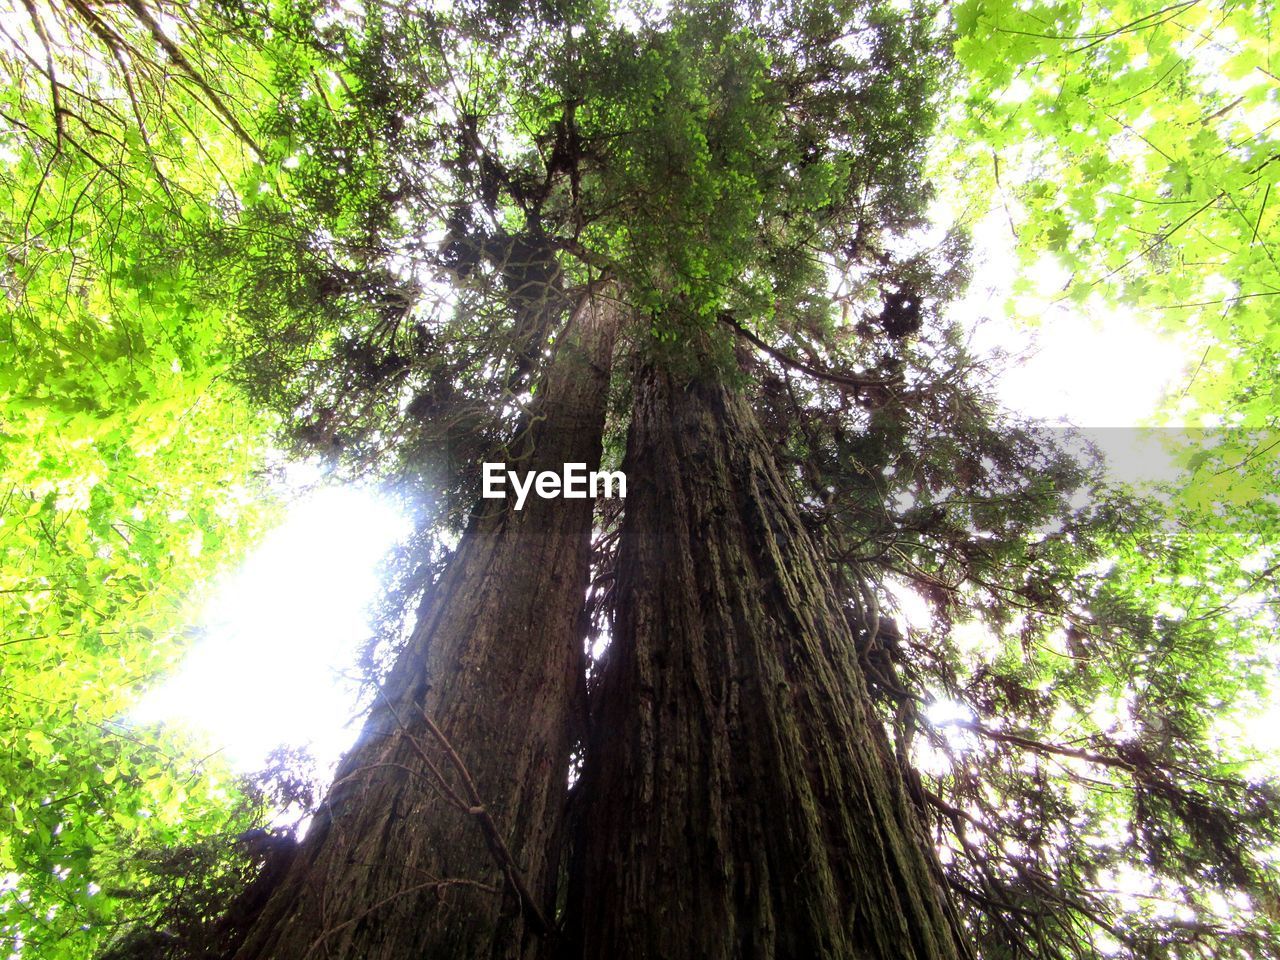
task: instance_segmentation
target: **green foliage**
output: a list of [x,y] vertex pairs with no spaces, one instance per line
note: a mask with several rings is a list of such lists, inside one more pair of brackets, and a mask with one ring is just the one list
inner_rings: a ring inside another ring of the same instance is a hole
[[[955,109],[947,174],[1000,197],[1018,234],[1018,249],[1027,268],[1047,254],[1071,276],[1061,295],[1086,309],[1111,303],[1131,304],[1154,324],[1194,345],[1199,360],[1164,416],[1169,422],[1226,428],[1214,450],[1188,448],[1188,467],[1198,475],[1189,495],[1202,507],[1227,497],[1237,507],[1275,489],[1278,463],[1268,439],[1280,400],[1273,374],[1280,345],[1274,301],[1280,277],[1274,246],[1278,216],[1272,193],[1280,174],[1276,124],[1280,109],[1270,51],[1277,13],[1267,4],[1137,3],[1013,4],[976,0],[956,8],[956,55],[966,69],[964,95]],[[1235,462],[1249,467],[1228,482],[1224,466]]]
[[[1076,824],[1100,824],[1056,845],[1078,864],[1075,886],[1113,889],[1098,900],[1116,919],[1085,910],[1092,919],[1065,941],[1148,955],[1258,956],[1276,950],[1275,826],[1264,813],[1273,803],[1272,762],[1251,752],[1239,725],[1273,700],[1273,552],[1277,471],[1273,431],[1277,407],[1274,236],[1276,83],[1268,58],[1276,13],[1266,5],[1005,3],[974,0],[954,8],[955,54],[964,71],[940,170],[973,202],[999,204],[1014,233],[1025,279],[1015,286],[1014,315],[1037,323],[1020,298],[1047,257],[1070,277],[1060,296],[1084,311],[1103,311],[1109,303],[1132,306],[1159,328],[1193,344],[1199,360],[1161,416],[1217,429],[1180,434],[1187,475],[1160,506],[1135,500],[1122,524],[1070,526],[1077,562],[1060,553],[1071,579],[1054,590],[1073,599],[1047,620],[1019,612],[1016,643],[987,668],[1034,716],[1027,729],[1057,730],[1056,741],[1098,749],[1089,765],[1061,760],[1037,788],[1040,802]],[[1033,785],[1005,776],[994,810]],[[1110,786],[1091,795],[1071,785],[1100,779]],[[1019,950],[1034,935],[1010,933]],[[956,796],[978,797],[976,781]],[[1061,854],[1050,874],[1063,875]]]
[[[455,512],[474,495],[474,464],[516,431],[539,355],[576,298],[604,277],[638,316],[627,347],[681,368],[714,356],[723,374],[749,389],[849,601],[851,615],[904,585],[929,601],[935,622],[886,663],[871,625],[859,623],[865,668],[904,757],[927,767],[920,800],[947,853],[947,875],[986,956],[1088,956],[1105,947],[1144,957],[1269,949],[1267,857],[1277,835],[1267,788],[1215,725],[1214,710],[1256,693],[1266,616],[1173,618],[1187,591],[1226,597],[1250,553],[1221,505],[1233,491],[1275,489],[1270,474],[1202,484],[1171,511],[1097,484],[1094,469],[1067,456],[1053,435],[1000,415],[987,397],[984,368],[946,317],[946,304],[967,280],[964,237],[926,231],[925,155],[948,69],[934,10],[795,4],[751,9],[689,4],[626,23],[592,7],[570,26],[557,11],[469,8],[408,19],[392,8],[340,27],[313,69],[334,73],[325,103],[302,81],[275,121],[298,161],[295,192],[263,192],[225,240],[226,280],[248,321],[243,377],[256,398],[291,420],[297,442],[428,492],[448,489]],[[1186,270],[1166,270],[1150,239],[1172,231],[1164,177],[1116,205],[1138,182],[1100,189],[1128,163],[1089,98],[1105,76],[1130,87],[1131,127],[1149,112],[1186,110],[1181,97],[1136,81],[1096,44],[1067,59],[1031,101],[996,94],[1040,48],[1018,18],[1044,18],[1021,5],[1007,15],[961,7],[954,23],[966,99],[953,125],[955,170],[975,192],[997,187],[991,152],[1010,150],[999,187],[1021,186],[1023,252],[1030,264],[1048,249],[1074,269],[1082,289],[1138,302],[1184,283]],[[1196,466],[1218,478],[1231,455],[1255,449],[1232,435]],[[967,705],[972,717],[954,732],[924,708],[938,702]],[[1057,34],[1094,29],[1073,10],[1053,8]],[[1253,351],[1234,373],[1234,391],[1265,367]],[[598,626],[609,619],[605,590],[591,602]],[[606,533],[598,565],[607,570],[613,539]],[[1234,327],[1210,332],[1236,349]],[[757,351],[736,370],[736,352]],[[402,578],[408,596],[423,579]]]
[[[114,948],[148,950],[145,929],[186,922],[156,907],[199,873],[216,901],[248,873],[210,847],[249,822],[224,772],[192,776],[190,747],[124,721],[133,693],[180,656],[186,598],[249,542],[261,517],[254,478],[268,429],[278,424],[296,453],[320,452],[350,473],[377,473],[423,504],[424,528],[393,593],[407,606],[435,568],[476,494],[477,465],[518,437],[545,353],[583,296],[620,296],[633,317],[621,351],[689,369],[710,358],[751,396],[848,606],[868,679],[945,862],[945,874],[986,957],[1261,955],[1274,947],[1275,791],[1221,716],[1228,705],[1263,705],[1276,658],[1270,641],[1276,481],[1274,267],[1275,89],[1267,55],[1273,13],[1256,6],[961,2],[945,26],[931,5],[891,3],[682,4],[628,18],[601,1],[463,3],[430,9],[390,4],[63,5],[38,12],[0,51],[5,309],[0,340],[0,620],[5,624],[0,774],[1,923],[16,948],[50,958],[86,956],[115,925],[141,920]],[[1077,303],[1127,302],[1207,347],[1187,395],[1225,425],[1187,456],[1195,478],[1167,506],[1107,487],[1052,434],[996,410],[985,370],[946,310],[968,278],[966,238],[929,231],[926,156],[939,117],[948,120],[942,175],[1009,203],[1027,267],[1047,253],[1069,270]],[[933,623],[890,644],[864,612],[907,587],[927,601]],[[620,457],[626,423],[613,418],[610,457]],[[592,597],[597,625],[608,622],[609,591]],[[596,561],[611,562],[610,517]]]
[[205,228],[248,160],[247,132],[228,105],[243,89],[203,80],[211,60],[244,69],[249,47],[237,58],[208,20],[198,38],[180,18],[181,49],[152,29],[158,9],[30,6],[11,22],[0,52],[4,196],[0,224],[6,251],[0,333],[0,622],[3,626],[3,688],[0,694],[0,863],[3,937],[16,954],[79,958],[138,905],[107,892],[128,884],[113,851],[170,844],[225,823],[237,789],[217,767],[197,766],[195,745],[134,726],[127,715],[142,690],[179,659],[198,594],[216,570],[250,543],[264,507],[253,474],[262,458],[265,424],[224,388],[226,311],[209,301],[186,238]]

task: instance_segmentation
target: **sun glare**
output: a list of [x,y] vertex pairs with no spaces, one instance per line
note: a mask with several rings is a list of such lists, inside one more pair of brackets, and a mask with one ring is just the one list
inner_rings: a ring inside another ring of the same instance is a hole
[[377,593],[379,560],[405,528],[406,520],[393,506],[370,491],[353,488],[324,488],[301,497],[290,508],[284,521],[211,593],[198,624],[202,635],[176,674],[146,697],[132,717],[137,722],[161,722],[185,726],[207,737],[238,770],[258,769],[277,746],[309,746],[321,769],[336,759],[354,737],[353,715],[357,693],[352,664],[368,629],[367,608]]

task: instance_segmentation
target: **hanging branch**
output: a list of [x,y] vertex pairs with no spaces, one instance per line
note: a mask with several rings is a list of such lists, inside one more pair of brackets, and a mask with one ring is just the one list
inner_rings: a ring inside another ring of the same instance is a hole
[[448,783],[439,767],[418,740],[411,735],[398,712],[380,689],[379,693],[410,746],[439,782],[449,802],[463,812],[475,818],[480,827],[490,851],[520,901],[521,908],[535,933],[544,936],[552,936],[558,931],[540,910],[496,823],[485,805],[465,764],[445,734],[422,707],[419,712],[428,729],[439,744],[449,762],[461,779],[465,794],[465,799]]
[[51,101],[55,127],[56,144],[55,151],[60,153],[65,135],[65,111],[61,98],[60,89],[61,85],[55,70],[52,43],[35,6],[33,0],[22,0],[32,22],[33,26],[45,50],[46,70],[50,84]]
[[190,80],[194,82],[206,96],[211,106],[226,122],[230,128],[243,143],[250,148],[259,160],[265,160],[262,150],[218,94],[184,54],[163,31],[160,25],[140,0],[124,0],[126,6],[148,29],[155,41]]
[[755,346],[786,366],[800,371],[816,378],[858,391],[870,388],[886,388],[900,384],[898,380],[889,378],[851,375],[820,368],[795,358],[773,347],[742,326],[729,313],[721,313],[718,318]]

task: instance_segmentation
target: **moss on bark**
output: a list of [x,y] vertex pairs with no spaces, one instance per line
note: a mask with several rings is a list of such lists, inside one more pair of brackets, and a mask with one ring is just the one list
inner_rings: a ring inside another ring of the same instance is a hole
[[586,960],[796,958],[951,960],[966,954],[965,943],[938,880],[936,864],[914,815],[882,727],[873,717],[850,633],[818,554],[804,528],[747,401],[716,381],[685,382],[649,369],[637,385],[626,467],[630,483],[619,565],[616,628],[594,701],[573,869],[571,953]]

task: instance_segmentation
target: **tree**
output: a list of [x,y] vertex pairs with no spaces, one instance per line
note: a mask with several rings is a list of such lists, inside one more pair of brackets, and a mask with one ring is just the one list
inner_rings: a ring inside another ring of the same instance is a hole
[[[1275,948],[1275,897],[1265,867],[1279,834],[1272,789],[1213,741],[1212,707],[1247,690],[1260,662],[1265,604],[1237,611],[1237,578],[1252,549],[1168,526],[1156,506],[1102,488],[1045,433],[997,412],[945,304],[966,279],[964,237],[930,235],[925,157],[949,67],[939,10],[898,4],[688,4],[627,18],[604,4],[546,2],[527,9],[506,4],[237,7],[231,19],[275,105],[239,125],[259,155],[214,192],[198,241],[204,307],[230,313],[236,378],[252,404],[279,415],[290,443],[421,497],[429,527],[400,593],[427,592],[412,638],[374,650],[371,719],[300,846],[284,849],[203,945],[242,957],[409,953],[916,956],[1252,956]],[[476,510],[480,461],[519,456],[534,464],[626,458],[633,492],[623,515],[571,501],[533,501],[522,512]],[[1179,910],[1177,924],[1108,890],[1123,865],[1141,877],[1143,896]],[[933,626],[902,629],[890,609],[905,588],[927,601]],[[198,939],[166,937],[163,917],[133,947],[198,953]],[[607,651],[583,667],[578,642]]]
[[[482,501],[445,573],[424,602],[414,634],[379,694],[359,742],[339,767],[335,781],[286,876],[234,956],[244,959],[306,957],[320,949],[372,958],[425,954],[518,956],[552,931],[548,913],[558,867],[555,857],[581,682],[576,623],[588,583],[591,503],[585,499],[565,502],[532,499],[518,512],[510,499],[497,509]],[[515,466],[538,472],[574,462],[598,467],[616,312],[605,300],[588,296],[579,306],[513,449]]]
[[1276,212],[1270,198],[1280,173],[1274,119],[1275,76],[1268,53],[1275,12],[1264,4],[1136,3],[1102,7],[1091,3],[1011,5],[981,1],[957,9],[956,55],[964,70],[964,102],[949,156],[957,177],[1001,204],[1024,261],[1044,258],[1064,269],[1068,280],[1053,297],[1082,305],[1120,305],[1192,346],[1197,358],[1182,389],[1160,420],[1169,426],[1191,425],[1184,452],[1192,475],[1187,501],[1212,515],[1212,504],[1231,503],[1229,522],[1270,528],[1264,493],[1274,487],[1277,467],[1273,432],[1276,397],[1269,373],[1277,349],[1271,297],[1276,294],[1277,266],[1271,246]]
[[[532,24],[563,45],[535,75],[516,58],[530,53],[518,33],[503,34],[469,77],[448,76],[465,87],[453,154],[445,158],[463,195],[445,203],[398,178],[393,190],[419,203],[404,219],[430,217],[447,228],[437,262],[459,281],[508,283],[506,253],[516,245],[540,244],[570,254],[569,275],[602,266],[623,297],[647,317],[656,341],[674,344],[663,358],[648,358],[668,375],[704,362],[681,347],[691,337],[713,344],[708,370],[732,351],[736,324],[720,323],[719,311],[731,305],[750,319],[766,301],[766,292],[807,289],[826,282],[822,263],[806,262],[801,252],[815,237],[844,238],[856,251],[850,255],[875,265],[884,280],[901,266],[881,248],[879,236],[918,221],[919,198],[908,194],[921,140],[912,127],[926,119],[931,75],[937,71],[916,18],[891,19],[886,11],[868,11],[866,49],[828,51],[814,63],[798,54],[771,76],[763,40],[729,14],[707,8],[675,15],[669,29],[636,33],[589,18],[586,43],[559,21],[559,10]],[[339,949],[386,951],[389,956],[433,946],[472,954],[478,950],[510,955],[528,949],[516,928],[501,927],[451,887],[483,888],[483,878],[500,879],[533,920],[532,931],[552,940],[553,892],[535,881],[552,858],[545,847],[558,831],[532,833],[511,862],[508,844],[482,845],[484,830],[435,825],[454,814],[438,801],[415,801],[399,864],[368,856],[360,837],[378,837],[376,852],[386,851],[393,806],[385,790],[424,793],[433,779],[459,803],[523,810],[503,797],[514,786],[511,769],[471,774],[472,765],[492,763],[477,748],[494,742],[479,731],[501,720],[505,742],[520,755],[537,741],[525,712],[492,717],[511,670],[493,668],[466,690],[406,700],[406,676],[443,684],[456,671],[449,637],[478,616],[466,598],[483,595],[487,575],[467,560],[474,546],[466,534],[462,546],[433,590],[419,635],[431,638],[425,651],[412,644],[393,668],[386,698],[391,719],[377,707],[370,726],[370,744],[348,760],[326,805],[340,812],[323,816],[305,844],[300,864],[262,917],[240,956],[303,954],[333,940]],[[829,792],[810,803],[838,806],[831,782],[857,785],[876,801],[876,815],[866,818],[812,819],[767,867],[780,873],[804,869],[804,846],[818,834],[838,830],[830,845],[888,852],[904,876],[891,897],[862,890],[868,917],[906,930],[888,914],[910,908],[919,956],[954,956],[962,938],[886,747],[873,739],[854,752],[837,750],[812,776]],[[365,41],[380,53],[415,49],[427,72],[449,71],[446,40],[454,32],[469,37],[468,12],[421,26],[385,19]],[[841,719],[838,710],[795,722],[790,749],[809,736],[834,738],[875,730],[854,688],[820,669],[795,681],[816,700],[832,696],[865,720]],[[844,665],[837,677],[854,683],[856,654],[849,628],[810,548],[806,603],[820,607],[810,644],[826,644]],[[381,310],[386,283],[349,278],[354,310],[368,310],[370,337],[342,351],[363,365],[365,374],[389,369],[395,329],[388,338]],[[388,115],[355,118],[356,127],[393,129],[402,141],[414,130],[425,149],[448,143],[435,128],[405,121],[399,87],[409,86],[420,102],[425,86],[402,78],[362,78],[389,91],[381,100],[395,105]],[[779,9],[763,22],[780,36],[798,36],[818,46],[835,40],[848,25],[822,9]],[[571,596],[558,613],[537,586],[489,599],[494,617],[528,619],[527,604],[541,597],[543,621],[562,630],[561,616],[577,610]],[[509,121],[478,106],[522,97],[516,111],[538,151],[525,154],[489,145]],[[838,952],[854,948],[842,928],[850,920],[833,907],[795,940]],[[382,386],[366,374],[358,422],[350,413],[326,412],[327,422],[344,423],[346,444],[363,447],[352,426],[370,433],[378,417],[368,417],[368,394]],[[393,782],[386,767],[417,768],[424,783],[381,786],[357,793],[347,785],[354,777]],[[874,58],[900,53],[920,63],[894,79],[874,70]],[[504,327],[516,338],[518,357],[537,354],[521,345],[528,324],[517,301]],[[848,863],[821,883],[829,902],[850,893]],[[864,941],[881,956],[896,955],[903,945],[886,929]],[[879,136],[843,113],[853,100],[876,112]],[[468,728],[446,722],[438,735],[430,714],[465,709],[474,719]],[[573,689],[561,683],[540,714],[563,717]],[[459,739],[459,757],[451,773],[426,753]],[[567,754],[538,776],[550,777],[543,790],[567,776]],[[760,248],[744,232],[762,216],[771,240]],[[605,53],[604,71],[596,62],[589,72],[576,65],[587,49]],[[932,271],[920,261],[900,282],[928,283]],[[529,82],[518,95],[503,68],[525,71]],[[368,878],[352,885],[351,842]],[[480,873],[444,875],[437,863],[469,865]],[[429,902],[456,902],[458,907],[437,906],[425,922],[411,922]],[[820,305],[793,321],[824,325]],[[790,505],[781,486],[771,509],[785,516]],[[558,394],[548,384],[537,395],[554,410]],[[892,383],[892,377],[863,376],[867,389]],[[339,818],[353,806],[354,829],[339,829]],[[771,780],[740,802],[762,802]],[[389,755],[378,741],[398,725]],[[914,332],[910,305],[898,337]],[[590,514],[581,514],[578,539],[586,537]],[[654,347],[632,340],[642,358]],[[504,885],[488,882],[490,902]],[[725,426],[751,431],[749,419]],[[752,831],[750,816],[734,830]]]
[[596,689],[577,824],[574,917],[583,957],[968,956],[968,937],[948,901],[913,800],[869,699],[851,630],[817,551],[746,400],[712,379],[682,380],[650,368],[637,386],[626,463],[629,476],[642,479],[628,503],[618,562],[618,601],[614,637]]
[[[627,457],[673,470],[630,510],[620,532],[605,517],[589,608],[609,659],[590,668],[587,761],[568,807],[572,878],[562,893],[540,878],[557,853],[531,850],[510,862],[479,826],[418,857],[456,856],[484,871],[479,878],[429,873],[417,883],[481,882],[526,910],[523,924],[465,927],[497,951],[695,950],[703,933],[722,950],[937,955],[1085,955],[1100,948],[1179,956],[1237,934],[1241,952],[1270,943],[1266,921],[1244,932],[1212,905],[1216,889],[1268,901],[1262,850],[1277,834],[1268,791],[1207,749],[1206,691],[1229,696],[1244,677],[1203,624],[1173,621],[1134,580],[1144,565],[1177,562],[1180,537],[1134,499],[1100,490],[1084,508],[1069,501],[1089,477],[1042,433],[999,416],[982,394],[981,369],[944,317],[947,298],[965,280],[963,239],[927,240],[922,167],[944,62],[931,11],[787,4],[755,10],[690,5],[627,27],[603,9],[549,6],[524,13],[489,4],[418,17],[388,6],[331,28],[318,57],[343,71],[331,104],[307,92],[307,70],[275,133],[297,163],[291,194],[265,194],[233,221],[224,246],[246,322],[247,386],[292,419],[295,438],[349,464],[430,489],[443,477],[452,505],[474,499],[478,463],[510,433],[562,313],[531,325],[508,268],[513,250],[549,250],[568,290],[610,279],[632,311],[618,344],[633,401]],[[339,895],[345,913],[310,938],[384,938],[383,945],[432,942],[447,908],[412,926],[406,905],[421,889],[378,889]],[[738,555],[747,579],[725,578],[720,597],[750,613],[729,648],[724,609],[703,597],[702,572],[690,564],[660,598],[648,536],[712,563]],[[1099,887],[1124,862],[1138,862],[1196,922],[1164,930],[1157,914],[1121,910]],[[760,709],[735,713],[663,658],[720,666],[737,650],[749,659],[738,692]],[[905,635],[888,613],[894,582],[917,588],[933,608],[935,631]],[[893,852],[902,880],[875,886],[838,854],[845,845]],[[826,643],[827,663],[779,661],[776,628],[810,610],[801,652]],[[688,777],[661,784],[644,770],[669,768],[674,755],[736,778],[717,794]],[[692,489],[723,508],[708,533],[645,511],[696,503]],[[447,741],[470,758],[467,731],[450,729],[443,739],[406,733],[397,749],[415,756]],[[302,950],[296,928],[275,925],[305,907],[262,918],[252,937]],[[853,818],[830,783],[856,784],[877,800],[877,815]],[[645,734],[657,703],[690,723],[670,739]],[[1130,697],[1138,734],[1127,736],[1098,707]],[[700,487],[692,456],[672,467],[671,448],[708,454],[717,481]],[[678,865],[706,898],[691,917],[687,884],[649,881]],[[470,586],[450,565],[432,589],[436,604]],[[763,809],[787,817],[788,831],[757,844]],[[672,822],[732,852],[680,847]],[[921,918],[911,943],[891,935],[899,908]],[[479,687],[509,676],[499,669],[465,687],[474,703],[502,702]],[[463,796],[470,759],[435,777]],[[970,706],[952,726],[929,715],[938,701]],[[952,626],[978,628],[989,640],[965,653]],[[814,901],[784,896],[787,873],[813,886]],[[390,677],[418,675],[423,653],[413,646]],[[805,573],[769,578],[783,549]],[[358,822],[388,822],[377,790]],[[799,762],[796,745],[826,739],[830,751]],[[776,722],[778,746],[758,745],[761,716]],[[760,677],[784,669],[793,704]],[[459,292],[433,307],[429,292],[443,280]],[[687,416],[669,438],[657,410]],[[663,800],[629,792],[633,772]],[[944,759],[928,776],[915,768],[929,752]],[[765,597],[742,596],[754,568]],[[653,630],[651,617],[670,617],[685,629]],[[798,849],[826,861],[810,877]],[[857,750],[829,743],[863,730]],[[651,692],[647,666],[672,685]],[[893,730],[889,747],[865,715]],[[425,824],[454,813],[437,801]],[[760,440],[741,398],[758,410]],[[621,450],[621,418],[607,431]],[[770,790],[794,788],[789,805]]]
[[[216,571],[251,541],[268,513],[257,479],[268,432],[252,410],[226,386],[225,318],[202,298],[202,279],[184,243],[216,217],[216,194],[231,187],[249,161],[229,103],[253,102],[241,82],[258,67],[252,49],[212,10],[194,21],[177,6],[29,3],[5,11],[0,55],[0,132],[4,153],[0,231],[5,249],[0,347],[0,614],[4,648],[0,777],[0,871],[3,875],[1,935],[9,951],[53,959],[83,956],[146,897],[148,881],[119,851],[150,851],[247,827],[231,775],[178,736],[137,729],[122,717],[146,684],[173,664],[190,642],[190,603]],[[224,70],[210,83],[208,62],[216,58]]]

